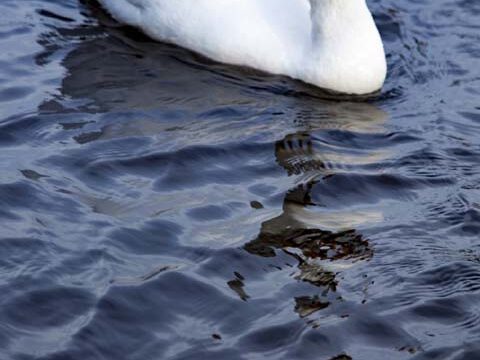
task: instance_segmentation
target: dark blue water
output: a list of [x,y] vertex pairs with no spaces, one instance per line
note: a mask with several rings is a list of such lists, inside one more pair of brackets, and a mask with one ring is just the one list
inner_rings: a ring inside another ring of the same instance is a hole
[[219,64],[177,47],[156,43],[108,18],[94,3],[71,0],[3,0],[0,4],[0,289],[0,359],[297,359],[344,360],[399,359],[480,360],[480,2],[476,0],[370,0],[388,54],[389,76],[382,94],[369,102],[323,99],[314,89],[289,79]]

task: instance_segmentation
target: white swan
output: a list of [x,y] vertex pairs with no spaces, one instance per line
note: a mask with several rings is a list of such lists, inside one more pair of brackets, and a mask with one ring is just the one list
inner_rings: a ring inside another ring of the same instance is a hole
[[365,0],[98,0],[117,21],[139,28],[154,39],[176,44],[195,51],[220,62],[246,66],[272,73],[287,75],[322,88],[350,94],[367,94],[377,91],[382,87],[386,74],[386,61],[381,39]]

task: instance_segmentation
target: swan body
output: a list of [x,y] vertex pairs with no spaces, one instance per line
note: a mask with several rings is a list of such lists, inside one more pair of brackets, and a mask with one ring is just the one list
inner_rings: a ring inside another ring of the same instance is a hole
[[118,21],[138,28],[154,39],[175,44],[190,49],[217,61],[250,67],[271,73],[287,75],[322,88],[349,94],[367,94],[377,91],[382,87],[386,74],[386,61],[381,39],[365,0],[99,0],[102,6]]

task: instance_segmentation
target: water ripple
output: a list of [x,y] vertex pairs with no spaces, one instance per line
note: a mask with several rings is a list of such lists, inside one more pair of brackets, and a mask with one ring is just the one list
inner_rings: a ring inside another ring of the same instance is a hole
[[477,240],[480,227],[478,108],[479,2],[473,0],[369,1],[385,43],[389,72],[384,90],[374,98],[360,99],[333,96],[287,78],[220,64],[174,46],[156,43],[135,30],[118,25],[93,1],[4,0],[0,5],[0,46],[4,50],[0,56],[0,222],[0,287],[4,293],[0,315],[0,359],[320,359],[324,360],[381,359],[479,359],[480,247]]

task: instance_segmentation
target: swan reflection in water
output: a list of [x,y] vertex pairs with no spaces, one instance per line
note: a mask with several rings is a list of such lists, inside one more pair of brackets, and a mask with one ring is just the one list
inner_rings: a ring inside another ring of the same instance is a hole
[[[295,297],[295,311],[302,317],[306,317],[329,306],[330,302],[338,297],[328,295],[336,292],[338,281],[337,273],[343,269],[353,266],[356,261],[372,259],[374,252],[367,238],[356,228],[366,224],[382,221],[382,213],[374,209],[351,210],[338,208],[330,209],[322,201],[322,183],[330,180],[345,169],[371,165],[384,158],[386,154],[369,152],[351,155],[347,149],[336,149],[335,153],[326,151],[322,152],[316,149],[312,134],[341,128],[356,132],[373,133],[382,130],[382,125],[387,117],[386,113],[370,104],[352,103],[332,103],[326,105],[325,118],[310,121],[306,120],[304,125],[306,129],[286,136],[275,143],[275,155],[277,163],[290,175],[299,177],[300,183],[288,191],[285,195],[281,214],[262,223],[260,232],[255,239],[247,243],[244,247],[249,253],[264,257],[274,257],[279,249],[298,261],[297,280],[304,281],[320,288],[319,294]],[[340,202],[343,195],[339,193],[333,196]],[[316,192],[315,200],[311,192]]]

